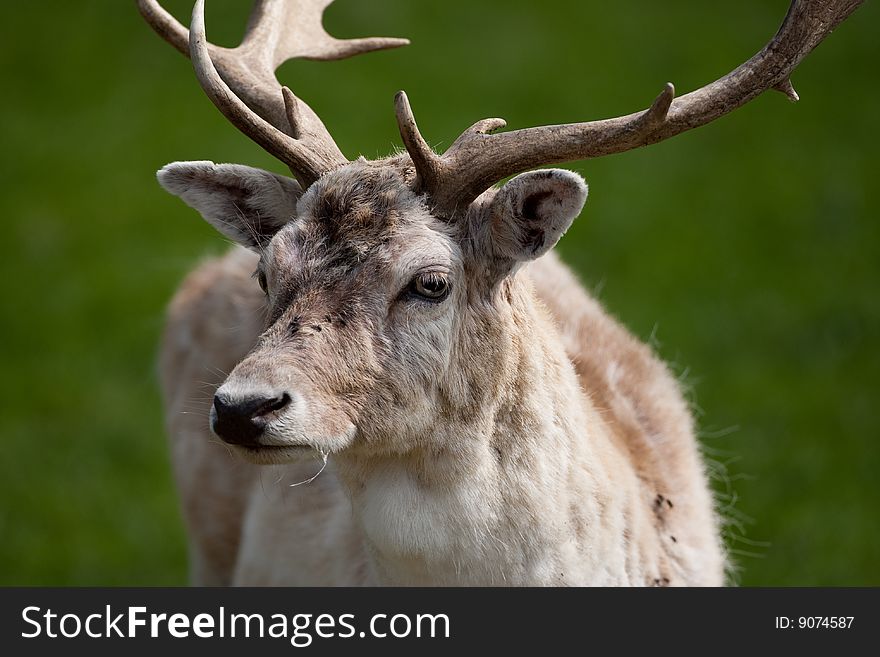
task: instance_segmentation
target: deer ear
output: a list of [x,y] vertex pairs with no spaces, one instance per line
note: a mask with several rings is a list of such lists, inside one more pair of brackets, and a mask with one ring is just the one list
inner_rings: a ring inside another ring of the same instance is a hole
[[523,173],[513,178],[499,190],[490,204],[489,211],[493,247],[496,253],[515,262],[522,262],[538,258],[554,246],[581,210],[587,197],[588,187],[582,177],[570,171],[559,169],[547,169]]
[[232,164],[217,164],[207,161],[170,163],[157,172],[157,179],[164,189],[177,196],[197,211],[222,234],[247,247],[257,249],[265,245],[279,229],[294,217],[297,201],[303,190],[295,180],[252,167]]

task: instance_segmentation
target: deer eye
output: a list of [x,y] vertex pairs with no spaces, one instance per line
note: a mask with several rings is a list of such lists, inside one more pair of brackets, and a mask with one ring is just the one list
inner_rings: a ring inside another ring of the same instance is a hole
[[260,287],[265,294],[269,294],[268,293],[267,277],[263,271],[257,271],[257,277],[258,283]]
[[418,274],[413,280],[410,286],[410,290],[413,294],[428,300],[435,301],[439,301],[443,299],[448,295],[450,287],[447,275],[437,272]]

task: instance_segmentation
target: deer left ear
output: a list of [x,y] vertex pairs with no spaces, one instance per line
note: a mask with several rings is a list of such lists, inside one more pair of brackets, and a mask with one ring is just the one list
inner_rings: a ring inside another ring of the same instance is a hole
[[588,187],[582,177],[568,170],[556,169],[547,169],[523,173],[513,178],[499,190],[490,205],[489,210],[493,247],[497,253],[516,262],[522,262],[538,258],[554,246],[580,212],[587,197]]
[[294,217],[297,201],[303,192],[295,180],[256,168],[233,164],[217,164],[207,161],[177,162],[165,166],[156,175],[161,186],[195,209],[221,233],[248,248],[259,250],[288,222]]

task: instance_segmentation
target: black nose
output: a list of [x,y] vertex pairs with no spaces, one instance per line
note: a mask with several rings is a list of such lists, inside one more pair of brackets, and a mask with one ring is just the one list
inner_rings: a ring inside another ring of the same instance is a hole
[[249,446],[259,446],[258,438],[263,432],[268,419],[266,416],[282,409],[290,403],[292,397],[287,393],[269,396],[255,395],[234,399],[222,393],[217,393],[214,398],[215,417],[213,422],[212,429],[221,439],[230,444]]

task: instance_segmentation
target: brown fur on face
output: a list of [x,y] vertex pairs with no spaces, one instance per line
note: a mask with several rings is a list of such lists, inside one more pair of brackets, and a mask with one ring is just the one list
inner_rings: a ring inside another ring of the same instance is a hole
[[[272,435],[276,442],[284,439],[282,432],[295,433],[295,440],[331,452],[351,444],[357,431],[359,440],[390,449],[407,449],[406,444],[391,445],[405,435],[421,434],[444,412],[425,413],[447,375],[450,347],[467,284],[462,278],[463,264],[452,226],[433,217],[409,184],[406,159],[385,163],[356,162],[319,180],[299,199],[295,219],[282,228],[262,250],[258,270],[266,279],[269,300],[268,325],[251,354],[233,371],[226,383],[232,387],[261,386],[275,390],[287,386],[308,408],[306,420],[301,418],[294,430],[282,421]],[[414,298],[409,289],[415,276],[424,271],[441,272],[450,282],[452,291],[448,299],[434,303]]]

